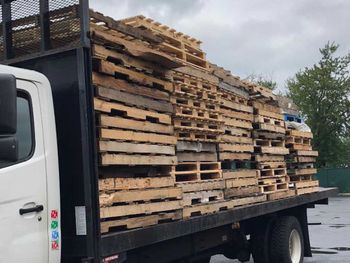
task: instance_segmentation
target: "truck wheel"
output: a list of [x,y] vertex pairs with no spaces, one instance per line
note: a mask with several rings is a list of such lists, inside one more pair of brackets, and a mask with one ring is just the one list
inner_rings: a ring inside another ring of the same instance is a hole
[[271,263],[303,263],[304,253],[304,243],[303,236],[300,224],[296,217],[290,216],[286,216],[278,219],[278,220],[273,227],[271,232],[270,245],[270,257]]
[[269,247],[270,237],[271,227],[273,223],[273,219],[271,219],[261,224],[259,224],[256,228],[254,232],[252,233],[250,241],[251,250],[254,261],[254,263],[270,263],[269,256]]

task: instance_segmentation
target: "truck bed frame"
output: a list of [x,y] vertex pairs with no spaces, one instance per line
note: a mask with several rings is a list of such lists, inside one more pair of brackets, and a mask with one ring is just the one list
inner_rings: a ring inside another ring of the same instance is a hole
[[[52,37],[52,30],[49,19],[57,14],[57,9],[50,8],[48,0],[37,0],[39,13],[33,13],[32,2],[21,7],[23,15],[27,9],[28,17],[18,17],[15,12],[20,0],[1,0],[2,11],[2,34],[5,41],[0,44],[0,55],[1,63],[14,66],[38,71],[42,73],[50,80],[53,92],[58,142],[61,193],[62,247],[62,262],[98,262],[107,257],[118,255],[114,262],[121,262],[127,255],[131,257],[146,248],[153,249],[159,249],[162,244],[183,238],[195,239],[195,235],[213,229],[218,233],[223,229],[232,229],[232,224],[241,223],[277,213],[291,213],[296,208],[300,207],[305,211],[304,226],[307,233],[306,208],[318,204],[325,204],[330,196],[336,195],[338,189],[323,189],[319,192],[285,199],[246,206],[199,217],[132,230],[101,235],[100,230],[98,195],[98,167],[96,147],[96,135],[95,119],[93,107],[93,93],[91,77],[91,55],[89,35],[89,11],[88,0],[62,0],[56,1],[58,7],[67,10],[73,9],[77,11],[66,14],[79,20],[78,26],[75,30],[74,38],[69,42],[56,43]],[[37,43],[25,53],[13,40],[19,25],[33,24],[36,20],[33,30],[37,30],[38,38]],[[75,216],[75,210],[76,206],[84,206],[86,211],[86,223],[87,235],[82,236],[76,235]],[[157,262],[162,262],[161,257],[157,257]],[[206,248],[211,249],[209,241]],[[171,247],[172,251],[176,251],[176,247]],[[219,243],[212,243],[213,248]]]

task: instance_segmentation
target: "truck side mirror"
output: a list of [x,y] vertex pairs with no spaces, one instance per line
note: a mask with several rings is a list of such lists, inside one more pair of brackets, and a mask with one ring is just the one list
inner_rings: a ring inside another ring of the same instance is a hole
[[0,137],[0,161],[3,161],[14,162],[18,161],[18,143],[17,139],[13,136],[8,136],[10,137]]
[[13,75],[9,74],[0,74],[0,135],[8,135],[15,134],[17,129],[17,96],[16,79]]

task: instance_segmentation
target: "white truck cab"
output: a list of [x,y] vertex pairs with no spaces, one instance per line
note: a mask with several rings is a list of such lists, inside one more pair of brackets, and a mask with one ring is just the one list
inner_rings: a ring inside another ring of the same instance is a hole
[[53,263],[60,262],[61,240],[60,223],[60,201],[58,161],[56,131],[52,96],[50,84],[45,76],[37,72],[6,66],[0,66],[0,262]]

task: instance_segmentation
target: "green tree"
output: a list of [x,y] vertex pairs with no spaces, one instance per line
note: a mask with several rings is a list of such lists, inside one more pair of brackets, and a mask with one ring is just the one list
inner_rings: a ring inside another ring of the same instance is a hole
[[336,52],[340,46],[333,43],[329,43],[319,50],[322,56],[321,60],[310,68],[306,68],[287,81],[288,95],[296,103],[314,134],[313,147],[319,151],[318,167],[341,166],[350,166],[350,78],[349,74],[350,64],[350,53],[344,56],[336,56]]
[[275,90],[277,87],[277,83],[270,77],[266,77],[262,75],[250,74],[246,79],[259,85],[263,86],[272,90]]

